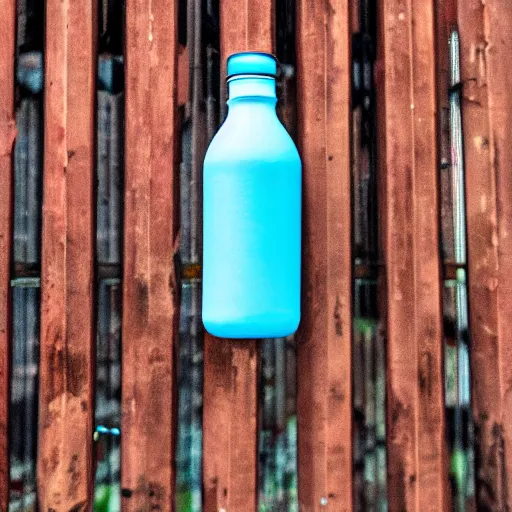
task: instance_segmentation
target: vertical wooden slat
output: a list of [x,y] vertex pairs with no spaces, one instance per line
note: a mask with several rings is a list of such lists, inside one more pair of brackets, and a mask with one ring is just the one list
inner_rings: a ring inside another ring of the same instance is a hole
[[298,336],[298,445],[299,501],[301,510],[330,510],[338,512],[352,510],[352,411],[351,388],[352,296],[350,131],[351,121],[350,88],[351,68],[350,42],[351,34],[349,1],[335,0],[329,3],[300,0],[298,4],[298,26],[297,30],[298,60],[299,149],[303,160],[303,293],[302,318]]
[[173,510],[175,479],[174,463],[176,411],[176,349],[179,313],[179,287],[173,259],[177,246],[177,121],[177,1],[128,0],[126,7],[126,89],[125,212],[122,349],[122,505],[125,510]]
[[[233,512],[249,512],[257,510],[257,454],[259,345],[255,340],[238,341],[218,339],[206,334],[204,363],[203,466],[204,499],[205,512],[216,512],[223,509]],[[222,64],[221,79],[224,80],[226,59],[230,54],[245,50],[273,52],[273,2],[269,0],[256,0],[240,2],[233,0],[223,0],[220,4],[221,30],[221,60]]]
[[2,16],[2,28],[0,32],[0,188],[2,195],[0,202],[0,512],[7,512],[9,497],[9,448],[8,433],[9,401],[10,335],[10,294],[9,289],[10,271],[12,207],[12,180],[13,146],[15,135],[14,98],[14,63],[16,26],[15,22],[16,10],[16,0],[0,0],[0,9]]
[[472,379],[472,396],[475,424],[477,509],[482,510],[507,510],[512,508],[512,396],[510,392],[512,379],[512,359],[510,299],[512,292],[512,92],[512,68],[509,61],[512,51],[512,4],[507,0],[491,0],[484,2],[473,0],[459,1],[458,10],[460,27],[463,92],[463,118],[465,149],[469,277]]
[[390,510],[437,511],[447,510],[447,474],[443,391],[441,289],[438,221],[439,217],[437,139],[434,0],[414,0],[408,1],[387,0],[381,3],[380,69],[381,79],[378,98],[383,104],[381,115],[380,152],[382,189],[379,194],[384,212],[381,216],[386,270],[387,333],[388,337],[387,401],[388,493]]
[[48,0],[46,15],[45,145],[42,260],[40,386],[38,476],[38,499],[41,510],[85,510],[91,508],[92,488],[93,360],[94,335],[93,328],[93,222],[94,118],[96,62],[96,2],[92,0],[77,2],[69,0]]
[[221,70],[220,74],[221,80],[221,102],[220,107],[222,120],[227,112],[227,106],[225,101],[227,93],[227,85],[225,81],[226,73],[226,61],[228,56],[233,53],[243,51],[255,51],[274,52],[274,3],[269,0],[220,0],[220,30]]
[[215,512],[222,510],[237,512],[253,512],[257,510],[257,472],[258,384],[259,346],[255,340],[234,341],[214,338],[207,334],[205,338],[204,367],[205,367],[203,409],[203,440],[204,502],[205,512]]
[[353,1],[350,5],[350,27],[352,34],[356,34],[361,31],[361,5],[359,1]]

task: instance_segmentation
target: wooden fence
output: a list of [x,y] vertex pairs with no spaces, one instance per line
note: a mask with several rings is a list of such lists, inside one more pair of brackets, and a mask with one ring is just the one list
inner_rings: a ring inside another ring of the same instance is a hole
[[[439,512],[452,508],[445,395],[445,323],[443,319],[443,281],[448,278],[468,283],[471,380],[475,459],[475,502],[464,501],[466,509],[501,511],[512,509],[512,345],[507,340],[512,330],[512,68],[512,2],[500,0],[381,0],[374,13],[362,12],[357,0],[296,1],[296,11],[288,14],[296,20],[296,99],[279,113],[297,138],[304,168],[303,263],[303,305],[297,347],[298,499],[301,511],[328,510],[339,512],[360,509],[354,476],[355,381],[360,378],[353,353],[354,279],[377,279],[379,313],[384,323],[386,353],[386,431],[388,506],[393,511]],[[200,184],[202,156],[216,126],[205,119],[206,106],[198,100],[205,86],[195,66],[203,53],[201,21],[186,44],[190,68],[183,59],[177,24],[183,5],[173,0],[126,0],[125,57],[125,148],[122,292],[121,504],[123,510],[170,510],[175,508],[178,339],[181,277],[200,277],[200,244],[191,248],[191,264],[180,264],[180,204],[179,200],[180,96],[190,88],[189,104],[197,122],[193,126],[192,179]],[[94,484],[94,409],[97,279],[102,271],[95,261],[96,233],[96,76],[98,53],[98,6],[95,0],[46,0],[41,295],[37,496],[40,511],[91,510]],[[260,342],[220,340],[204,335],[203,510],[252,512],[258,509],[258,457]],[[9,402],[11,379],[14,178],[16,25],[16,0],[0,0],[0,191],[0,512],[9,510]],[[353,125],[360,112],[354,105],[355,34],[376,15],[376,47],[364,50],[373,55],[376,106],[374,152],[366,156],[378,162],[373,188],[378,231],[373,258],[355,258],[353,181],[359,153]],[[276,51],[276,36],[284,22],[272,0],[219,1],[220,63],[232,52],[248,50]],[[443,165],[453,168],[464,162],[467,256],[442,256]],[[444,148],[447,135],[442,116],[451,108],[450,94],[462,98],[463,154]],[[461,78],[453,80],[455,43],[454,28],[460,36]],[[200,20],[201,1],[188,2],[188,24]],[[190,201],[200,204],[200,189]],[[200,215],[190,228],[198,230]]]

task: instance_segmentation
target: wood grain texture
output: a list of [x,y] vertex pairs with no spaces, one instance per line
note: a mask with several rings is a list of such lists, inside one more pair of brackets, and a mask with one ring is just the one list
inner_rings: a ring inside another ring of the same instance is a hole
[[93,305],[94,170],[96,46],[96,2],[89,0],[78,2],[71,0],[49,0],[46,5],[46,22],[45,139],[41,297],[41,332],[38,479],[38,502],[41,510],[90,510],[92,506],[93,477],[92,472],[93,388],[93,352],[94,348]]
[[10,356],[10,273],[12,237],[12,212],[13,148],[16,131],[15,126],[14,101],[14,86],[15,82],[14,69],[15,40],[16,36],[16,0],[0,0],[0,12],[2,12],[2,28],[0,32],[0,188],[1,192],[0,209],[0,512],[7,512],[9,497],[9,440],[8,436],[10,383],[9,382]]
[[242,51],[261,51],[272,52],[274,45],[274,4],[268,0],[244,0],[240,1],[230,0],[223,0],[220,5],[221,40],[220,40],[222,59],[221,59],[223,71],[221,78],[225,77],[226,58],[231,54]]
[[473,0],[459,1],[458,12],[461,40],[461,66],[463,85],[463,118],[465,149],[470,309],[472,382],[472,393],[475,427],[477,510],[512,510],[512,397],[510,393],[512,378],[512,360],[510,300],[512,292],[512,144],[512,68],[509,63],[512,52],[512,4],[506,0],[491,0],[484,2]]
[[381,31],[379,56],[380,78],[379,101],[383,103],[380,112],[386,112],[380,124],[381,191],[379,195],[384,213],[381,217],[386,269],[386,299],[388,344],[387,397],[388,494],[390,510],[425,511],[439,512],[447,509],[448,489],[445,432],[442,350],[441,275],[439,244],[439,209],[438,186],[436,78],[434,0],[387,0],[381,3],[380,18]]
[[302,511],[327,510],[339,512],[352,510],[352,409],[351,388],[352,294],[350,133],[351,129],[351,60],[350,49],[351,31],[349,1],[335,0],[329,3],[300,0],[297,5],[297,63],[299,148],[303,163],[303,296],[301,324],[297,335],[298,434],[299,505]]
[[[253,512],[257,511],[258,448],[258,372],[260,361],[259,344],[254,340],[239,341],[218,339],[206,334],[205,339],[204,377],[203,450],[203,479],[205,512],[216,512],[223,509],[232,512]],[[226,58],[233,53],[243,51],[257,51],[272,52],[274,47],[273,4],[272,0],[223,0],[220,4],[221,44],[221,89],[225,94]]]
[[125,198],[122,354],[122,510],[173,510],[175,481],[176,361],[179,312],[179,286],[173,259],[177,249],[178,208],[177,153],[177,1],[128,0],[126,6],[126,41]]
[[220,510],[246,512],[257,511],[257,470],[258,386],[259,346],[254,340],[226,340],[214,338],[207,334],[205,338],[205,350],[204,354],[205,370],[203,407],[204,411],[203,428],[204,508],[205,512],[216,512]]
[[225,80],[226,74],[226,60],[233,53],[244,51],[260,51],[273,53],[274,47],[274,3],[269,0],[223,0],[219,2],[220,17],[221,81],[221,119],[225,118],[226,110],[227,89]]

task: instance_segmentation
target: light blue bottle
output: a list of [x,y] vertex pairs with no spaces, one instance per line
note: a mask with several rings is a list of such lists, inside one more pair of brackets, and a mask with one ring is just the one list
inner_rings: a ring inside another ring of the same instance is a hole
[[276,115],[276,61],[271,55],[251,52],[235,54],[228,58],[228,116],[209,146],[204,163],[204,181],[203,298],[202,317],[206,330],[216,336],[228,338],[261,338],[286,336],[296,331],[300,318],[301,194],[301,162],[295,145]]

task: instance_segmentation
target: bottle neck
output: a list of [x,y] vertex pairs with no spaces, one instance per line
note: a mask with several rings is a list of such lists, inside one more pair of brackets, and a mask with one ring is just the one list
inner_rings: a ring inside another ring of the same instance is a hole
[[273,105],[277,102],[276,93],[276,87],[275,78],[255,75],[242,75],[231,78],[228,82],[228,105],[231,107],[238,103],[243,103],[244,100],[259,100]]

